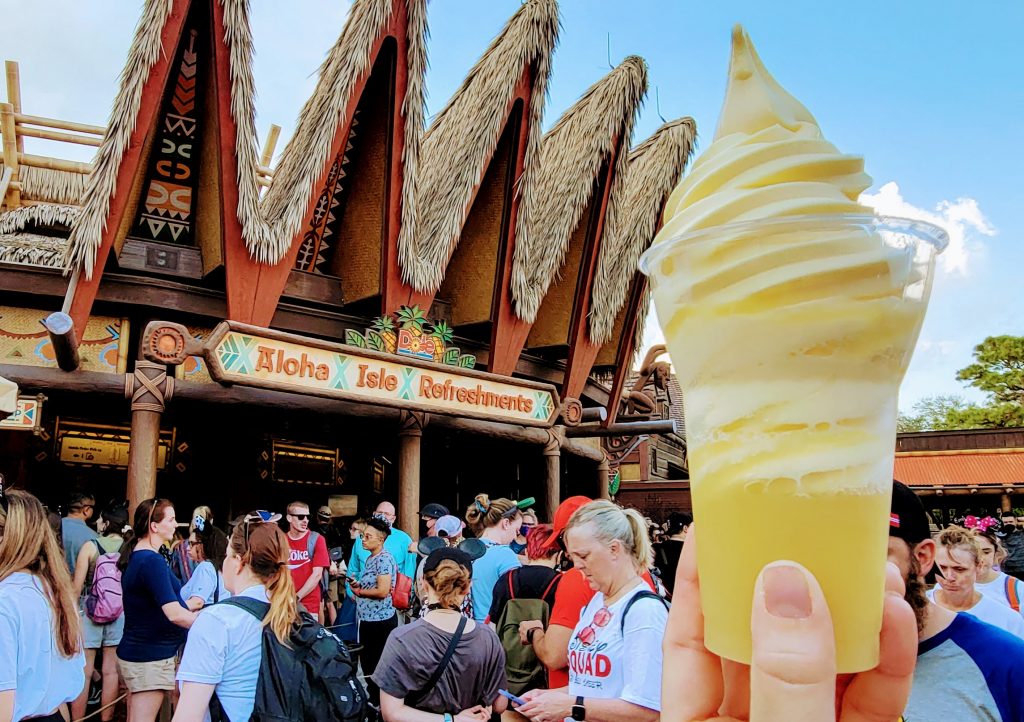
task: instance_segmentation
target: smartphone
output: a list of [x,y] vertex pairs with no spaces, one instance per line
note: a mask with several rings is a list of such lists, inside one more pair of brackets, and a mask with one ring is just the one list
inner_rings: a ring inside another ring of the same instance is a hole
[[521,706],[526,704],[526,701],[523,699],[514,695],[508,691],[500,688],[498,693],[510,700],[511,703],[517,706]]

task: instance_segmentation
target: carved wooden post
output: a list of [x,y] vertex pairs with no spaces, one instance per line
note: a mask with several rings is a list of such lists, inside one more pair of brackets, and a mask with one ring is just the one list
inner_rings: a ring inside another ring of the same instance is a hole
[[420,500],[420,472],[422,431],[428,420],[426,413],[403,411],[401,418],[401,428],[399,432],[399,458],[398,462],[399,480],[399,491],[397,521],[397,527],[410,535],[414,541],[418,539]]
[[606,456],[599,462],[597,468],[598,490],[598,499],[611,500],[609,473],[609,462]]
[[547,521],[553,520],[555,512],[560,504],[560,486],[561,474],[560,467],[561,445],[561,437],[558,426],[553,429],[547,430],[548,438],[543,450],[546,466],[545,505]]
[[128,490],[129,510],[131,514],[141,501],[155,496],[161,414],[174,391],[174,377],[168,376],[166,366],[141,360],[136,362],[134,373],[126,376],[125,396],[130,399],[132,412],[128,470]]

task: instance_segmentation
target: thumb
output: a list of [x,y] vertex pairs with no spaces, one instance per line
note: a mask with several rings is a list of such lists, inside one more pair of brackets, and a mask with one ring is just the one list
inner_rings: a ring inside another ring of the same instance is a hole
[[767,565],[756,582],[751,622],[753,651],[751,670],[751,722],[786,720],[790,722],[823,722],[835,720],[835,646],[831,616],[820,587],[814,577],[803,567],[794,562],[782,561]]

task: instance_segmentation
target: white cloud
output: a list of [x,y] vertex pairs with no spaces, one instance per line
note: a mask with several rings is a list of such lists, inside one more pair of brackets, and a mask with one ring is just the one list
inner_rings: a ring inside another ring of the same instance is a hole
[[882,186],[877,193],[862,193],[859,201],[882,214],[928,221],[945,229],[950,237],[949,246],[939,258],[939,268],[947,273],[964,276],[968,275],[970,262],[983,248],[979,235],[996,236],[996,230],[984,215],[975,198],[958,198],[954,201],[943,200],[936,204],[934,211],[915,206],[904,199],[896,182],[890,181]]

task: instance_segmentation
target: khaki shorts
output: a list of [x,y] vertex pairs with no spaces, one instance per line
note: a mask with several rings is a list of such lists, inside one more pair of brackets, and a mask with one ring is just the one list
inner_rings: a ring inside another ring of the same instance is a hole
[[343,582],[341,578],[330,579],[328,587],[328,601],[333,604],[338,605],[342,598],[340,589]]
[[167,659],[141,663],[126,661],[118,658],[118,668],[128,690],[133,693],[162,690],[173,690],[175,686],[176,656]]

